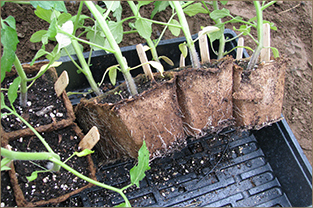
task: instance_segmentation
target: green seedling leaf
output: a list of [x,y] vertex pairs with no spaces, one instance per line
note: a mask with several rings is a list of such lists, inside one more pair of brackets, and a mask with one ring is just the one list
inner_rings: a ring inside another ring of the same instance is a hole
[[116,82],[117,74],[117,66],[113,66],[110,70],[109,68],[109,78],[113,86],[115,86]]
[[40,30],[36,32],[31,36],[30,41],[34,43],[42,41],[43,36],[47,34],[47,30]]
[[45,9],[39,6],[34,8],[36,8],[36,9],[34,13],[35,13],[35,15],[44,20],[48,22],[49,23],[51,23],[51,17],[53,12],[52,11],[52,10]]
[[149,61],[149,64],[153,67],[157,69],[161,74],[163,76],[164,69],[161,63],[154,61]]
[[1,7],[3,7],[5,3],[5,1],[1,1]]
[[154,8],[151,14],[150,18],[153,19],[153,17],[154,17],[156,13],[163,11],[170,5],[168,1],[155,1],[154,6]]
[[242,32],[244,36],[250,33],[251,29],[251,28],[246,25],[241,25],[238,29],[234,26],[233,25],[233,30],[237,31]]
[[31,61],[30,65],[33,65],[35,61],[36,60],[41,57],[48,54],[51,54],[43,49],[39,49],[36,54],[32,61]]
[[31,176],[26,176],[26,177],[28,181],[29,182],[33,181],[38,177],[38,173],[39,172],[35,171],[33,172],[32,172]]
[[136,185],[139,189],[139,183],[145,176],[145,171],[150,170],[151,167],[149,165],[149,152],[146,145],[145,141],[143,141],[143,144],[138,153],[138,164],[131,169],[130,172],[131,183]]
[[10,16],[8,17],[4,20],[9,26],[15,30],[16,30],[16,22],[13,16]]
[[106,8],[110,8],[111,7],[110,11],[111,11],[115,12],[113,11],[117,11],[115,10],[119,8],[121,4],[120,5],[120,1],[102,1],[105,3],[106,7]]
[[118,205],[114,206],[115,207],[126,207],[126,203],[124,203],[126,202],[122,203]]
[[179,49],[184,57],[185,59],[187,57],[188,53],[188,49],[186,43],[185,42],[180,44],[179,45]]
[[138,19],[137,21],[136,19],[135,26],[136,28],[140,36],[141,36],[146,39],[149,39],[150,38],[152,33],[152,29],[151,27],[152,23],[144,19]]
[[67,12],[64,2],[65,1],[30,1],[30,3],[31,3],[33,7],[37,9],[38,5],[39,6],[44,9],[49,10],[55,9],[56,10],[62,12]]
[[84,151],[78,152],[73,153],[79,157],[83,157],[88,155],[94,153],[94,151],[87,149],[82,150]]
[[17,93],[19,86],[21,82],[21,77],[19,76],[16,78],[15,78],[13,82],[10,86],[8,90],[8,98],[11,104],[12,106],[13,104],[16,99],[18,95]]
[[208,33],[209,38],[211,42],[211,43],[215,41],[215,40],[219,40],[224,34],[224,24],[222,23],[220,24],[219,24],[214,25],[220,29],[221,30],[219,30],[215,32]]
[[[48,68],[48,69],[53,67],[57,67],[61,65],[62,63],[63,62],[58,62],[56,61],[52,63]],[[48,64],[46,64],[42,66],[41,67],[39,71],[38,74],[43,71],[47,69]]]
[[230,13],[228,9],[224,8],[221,10],[215,10],[211,12],[209,16],[211,16],[209,17],[215,20],[221,19],[225,17],[230,16]]
[[13,160],[10,159],[8,158],[3,158],[1,161],[1,171],[10,170],[11,168],[6,165]]
[[[177,37],[178,36],[179,36],[181,29],[177,27],[169,26],[169,29],[172,34]],[[173,19],[168,23],[176,25],[180,25],[180,24],[177,20]]]
[[173,61],[169,58],[165,56],[159,56],[160,59],[162,59],[167,63],[172,66],[174,66],[174,65]]
[[[66,48],[67,50],[70,55],[75,55],[76,53],[75,49],[74,49],[72,44],[69,45],[65,47],[65,48],[61,49],[61,51],[60,55],[63,56],[67,56],[67,53],[65,51]],[[83,45],[79,43],[78,43],[80,50],[83,51]]]
[[228,1],[220,1],[222,5],[226,5]]
[[274,47],[270,47],[273,53],[274,58],[275,58],[279,57],[279,53],[278,49]]
[[2,166],[4,167],[1,167],[1,171],[11,170],[11,168],[6,166]]
[[58,18],[58,25],[62,25],[68,21],[71,20],[72,16],[71,14],[67,13],[62,13]]
[[115,39],[115,40],[117,43],[118,44],[122,41],[123,37],[123,29],[122,22],[118,22],[110,21],[108,22],[108,26]]
[[[59,44],[59,48],[63,48],[71,44],[71,39],[70,37],[66,35],[61,33],[57,33],[57,35],[55,37],[57,41]],[[61,30],[62,30],[70,34],[72,34],[74,29],[74,26],[72,21],[70,20],[68,21],[62,25]]]
[[[113,17],[115,17],[118,23],[119,21],[120,23],[122,16],[122,12],[123,10],[121,5],[113,12],[112,16],[113,14]],[[119,2],[118,0],[117,2]]]
[[277,28],[273,22],[270,22],[265,20],[264,19],[263,24],[268,23],[269,23],[270,27],[270,29],[277,31]]
[[[100,32],[96,32],[92,30],[88,32],[87,31],[86,37],[89,41],[98,45],[102,45],[101,46],[105,45],[105,40],[107,40],[103,37],[102,37]],[[101,49],[97,47],[91,46],[92,50],[101,50]]]
[[53,19],[50,24],[46,35],[50,40],[54,40],[56,35],[57,35],[57,20],[55,19]]
[[208,12],[207,10],[202,7],[202,3],[194,3],[196,4],[192,4],[183,9],[184,13],[185,13],[191,17],[197,14],[202,13],[207,14]]
[[4,95],[1,91],[0,97],[1,95],[1,109],[2,109],[6,106],[5,103],[4,99]]
[[154,1],[138,1],[138,6],[137,4],[138,10],[139,10],[141,6],[147,5],[151,3],[152,2]]

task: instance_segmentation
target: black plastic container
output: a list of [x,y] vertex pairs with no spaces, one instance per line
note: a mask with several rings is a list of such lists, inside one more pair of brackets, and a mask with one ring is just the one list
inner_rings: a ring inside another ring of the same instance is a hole
[[[239,132],[232,130],[225,131],[218,135],[213,135],[193,141],[189,140],[186,148],[167,157],[156,159],[151,162],[151,170],[147,171],[147,175],[141,183],[141,189],[133,187],[127,190],[127,195],[133,206],[152,206],[156,207],[165,206],[255,206],[267,207],[272,206],[290,206],[303,207],[312,205],[312,168],[286,121],[283,120],[257,131]],[[98,187],[94,187],[81,192],[58,206],[83,206],[87,207],[114,206],[122,202],[122,198],[117,194]],[[101,156],[94,153],[94,162],[98,167],[97,176],[99,181],[118,187],[126,186],[130,181],[128,172],[134,164],[132,160],[120,162],[103,167],[96,158]],[[74,66],[68,57],[61,57],[63,64],[57,68],[58,74],[67,69],[70,79],[70,84],[66,90],[70,91],[85,91],[89,89],[88,82],[82,74],[78,75]],[[117,63],[113,55],[101,51],[93,52],[92,65],[91,69],[96,82],[100,81],[105,69]],[[157,49],[159,54],[169,57],[178,68],[180,53],[177,45],[185,41],[184,37],[161,41]],[[131,67],[140,64],[136,51],[135,46],[122,47],[122,52]],[[236,39],[226,44],[226,51],[231,50],[237,43]],[[235,32],[225,29],[225,38],[232,38],[236,36]],[[69,96],[74,105],[78,103],[81,97],[77,96]],[[217,58],[210,49],[211,59]],[[217,40],[213,45],[215,49],[219,48]],[[133,73],[133,76],[143,71],[139,69]],[[235,57],[236,50],[230,54]],[[188,57],[185,65],[190,64]],[[248,57],[248,53],[244,52],[244,57]],[[85,57],[88,57],[89,53],[84,53]],[[120,74],[118,79],[123,80]],[[165,68],[170,68],[165,63]]]

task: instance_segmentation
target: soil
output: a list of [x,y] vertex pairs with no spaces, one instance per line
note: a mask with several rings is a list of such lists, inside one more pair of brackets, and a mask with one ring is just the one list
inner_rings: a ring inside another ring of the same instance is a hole
[[[289,65],[286,72],[285,93],[283,108],[283,114],[308,159],[312,165],[312,85],[312,1],[306,1],[299,2],[295,1],[285,1],[282,3],[277,3],[271,6],[264,11],[264,19],[275,23],[278,29],[277,31],[271,31],[271,45],[279,50],[280,54],[290,59]],[[33,33],[39,30],[48,28],[48,23],[38,19],[33,13],[33,8],[28,5],[18,5],[7,2],[1,10],[1,17],[5,18],[9,15],[14,16],[17,20],[16,24],[20,43],[17,45],[17,55],[23,63],[31,61],[37,50],[41,48],[41,43],[35,44],[28,41]],[[255,16],[253,3],[248,1],[229,1],[225,7],[230,10],[231,14],[234,16],[238,15],[247,20]],[[213,25],[214,23],[210,20],[206,14],[199,14],[195,16],[187,18],[190,28],[192,34],[198,33],[201,26]],[[120,44],[121,47],[145,42],[136,34],[129,34],[124,36],[123,40]],[[163,21],[170,15],[171,11],[167,10],[156,15],[154,19]],[[149,16],[152,6],[148,6],[141,9],[142,16]],[[69,12],[74,14],[77,10],[77,5],[67,2]],[[251,38],[245,37],[245,45],[254,48],[255,44]],[[153,38],[157,37],[162,30],[162,27],[156,27],[153,31]],[[176,38],[168,32],[165,32],[164,39]],[[54,47],[53,43],[46,45],[46,49],[51,51]],[[233,29],[231,25],[226,25],[226,28]],[[256,31],[251,31],[252,35],[256,36]],[[238,24],[234,25],[238,28]],[[181,32],[180,36],[184,36]],[[251,55],[250,51],[247,52]],[[127,13],[123,14],[127,16]]]
[[[31,175],[32,172],[36,170],[43,170],[39,166],[46,168],[49,166],[49,162],[45,161],[38,161],[34,163],[27,161],[15,161],[14,164],[18,183],[25,197],[26,201],[34,203],[43,200],[47,200],[61,196],[87,185],[87,182],[77,177],[68,171],[62,168],[59,172],[55,173],[48,172],[44,173],[38,173],[38,178],[31,182],[27,181],[26,177]],[[49,133],[41,133],[53,150],[59,154],[62,161],[66,160],[68,158],[76,151],[78,151],[78,145],[80,141],[79,135],[74,130],[72,125],[61,130],[53,131]],[[12,146],[14,151],[33,152],[41,152],[46,151],[45,147],[37,137],[30,136],[10,141],[8,145]],[[66,163],[79,172],[86,176],[90,175],[90,170],[88,166],[88,162],[87,157],[80,157],[74,156]],[[1,195],[4,199],[5,196]]]

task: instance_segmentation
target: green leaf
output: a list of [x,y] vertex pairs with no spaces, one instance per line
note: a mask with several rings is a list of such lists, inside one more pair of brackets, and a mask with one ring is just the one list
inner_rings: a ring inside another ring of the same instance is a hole
[[8,17],[4,20],[9,26],[15,30],[16,30],[16,22],[13,16],[10,16]]
[[215,40],[219,40],[224,34],[224,24],[222,23],[220,24],[219,24],[214,25],[220,29],[221,30],[214,32],[208,34],[208,35],[211,43],[215,41]]
[[215,26],[205,26],[207,27],[203,27],[201,31],[198,32],[199,36],[206,34],[208,34],[219,31],[221,29]]
[[185,59],[187,57],[188,53],[188,49],[186,43],[185,42],[180,44],[179,45],[179,49],[184,57]]
[[161,63],[160,63],[156,61],[149,61],[149,64],[160,72],[163,77],[164,68]]
[[122,13],[123,9],[121,5],[113,12],[112,16],[113,14],[113,17],[115,17],[118,23],[119,22],[120,22],[122,17]]
[[26,176],[26,177],[28,181],[29,182],[33,181],[38,177],[38,173],[39,172],[35,171],[33,172],[32,172],[31,176]]
[[121,6],[120,1],[102,1],[105,3],[106,7],[106,8],[110,8],[112,5],[111,11],[113,11],[113,12],[117,10],[115,9],[117,9]]
[[49,39],[54,38],[55,38],[55,37],[57,34],[57,21],[56,19],[52,19],[51,23],[50,24],[48,29],[47,34],[46,34]]
[[44,9],[49,10],[55,9],[56,10],[62,12],[67,12],[64,2],[65,1],[30,1],[30,3],[31,3],[33,7],[37,9],[38,5],[39,6]]
[[36,60],[41,57],[48,54],[51,54],[43,49],[39,49],[35,55],[35,56],[32,60],[30,64],[31,65],[33,65]]
[[202,3],[194,3],[196,4],[192,4],[183,9],[184,13],[185,13],[191,17],[197,14],[202,13],[207,14],[208,12],[207,10],[202,7]]
[[238,31],[241,33],[243,33],[244,36],[250,33],[251,29],[251,28],[246,25],[241,25],[238,29],[234,26],[233,25],[233,30]]
[[113,66],[112,69],[110,66],[109,73],[109,78],[113,86],[115,86],[116,82],[117,74],[117,66]]
[[[169,29],[173,35],[177,37],[178,36],[179,36],[181,29],[177,27],[169,26]],[[176,25],[180,25],[180,24],[177,20],[173,19],[168,23]]]
[[220,1],[222,5],[226,5],[228,1]]
[[31,36],[30,41],[34,43],[42,41],[42,37],[47,34],[47,30],[40,30],[36,32]]
[[12,50],[4,48],[3,52],[3,56],[1,58],[1,83],[4,80],[6,72],[10,72],[12,68],[12,65],[15,59],[15,52]]
[[[75,55],[76,53],[75,49],[74,49],[72,44],[69,45],[65,47],[70,55]],[[63,47],[61,50],[61,51],[60,55],[63,56],[67,56],[67,54],[64,49]],[[79,46],[81,51],[83,51],[83,45],[79,43],[78,44]]]
[[[61,33],[57,33],[55,37],[58,43],[59,43],[59,47],[62,48],[63,48],[71,44],[71,39],[70,37],[66,35]],[[61,30],[62,30],[70,34],[72,34],[74,30],[74,25],[72,21],[70,20],[66,22],[62,25]]]
[[68,13],[62,13],[58,18],[58,25],[62,25],[68,21],[72,18],[72,15]]
[[19,86],[21,82],[21,78],[19,75],[18,77],[14,79],[13,83],[9,86],[8,93],[8,98],[11,104],[13,105],[13,104],[16,99],[18,95],[17,93]]
[[144,19],[138,19],[137,21],[136,19],[135,26],[136,28],[140,36],[141,36],[145,39],[149,39],[151,37],[152,31],[152,26],[151,28],[152,23]]
[[172,66],[174,66],[174,64],[172,60],[165,56],[159,56],[160,59],[162,59],[167,63]]
[[118,205],[114,206],[115,207],[126,207],[126,203],[124,203],[126,202],[122,203]]
[[270,22],[265,20],[264,19],[263,24],[268,23],[269,23],[270,27],[270,29],[277,31],[277,28],[273,22]]
[[[105,38],[101,36],[100,32],[96,33],[94,32],[96,31],[89,31],[88,33],[87,31],[86,37],[89,41],[98,45],[103,46],[105,45],[105,40],[106,40]],[[92,50],[102,50],[99,48],[94,46],[90,46]]]
[[11,168],[7,166],[3,166],[2,168],[1,166],[1,171],[11,170]]
[[138,164],[131,169],[130,172],[131,183],[136,185],[139,189],[139,183],[145,176],[145,171],[150,170],[151,167],[149,165],[149,152],[145,142],[144,140],[142,146],[138,152]]
[[108,22],[108,26],[115,39],[115,40],[117,43],[118,44],[122,41],[123,37],[123,29],[122,22],[118,22],[110,21]]
[[279,53],[278,49],[274,47],[270,47],[273,53],[274,58],[275,58],[279,57]]
[[1,161],[1,171],[8,170],[12,169],[6,165],[13,160],[9,159],[10,158],[3,158]]
[[5,3],[5,1],[1,1],[1,7],[3,7]]
[[239,16],[237,16],[233,18],[228,22],[231,23],[235,23],[243,20],[243,18]]
[[4,94],[1,92],[0,96],[1,94],[1,109],[2,109],[6,106],[5,103],[4,98]]
[[35,13],[35,15],[44,20],[48,22],[49,23],[51,23],[51,17],[53,12],[50,10],[44,9],[39,6],[37,7],[36,8],[36,9],[34,13]]
[[153,17],[154,17],[156,13],[163,11],[169,6],[169,2],[167,1],[155,1],[154,6],[154,8],[151,14],[150,18],[153,19]]
[[151,3],[152,2],[154,1],[138,1],[138,10],[139,10],[141,6],[147,5]]
[[209,16],[214,20],[216,20],[221,19],[225,17],[230,16],[230,13],[228,9],[224,8],[221,10],[215,10],[211,12]]
[[94,151],[87,149],[82,150],[84,151],[78,152],[73,153],[75,154],[79,157],[83,157],[88,155],[94,153]]

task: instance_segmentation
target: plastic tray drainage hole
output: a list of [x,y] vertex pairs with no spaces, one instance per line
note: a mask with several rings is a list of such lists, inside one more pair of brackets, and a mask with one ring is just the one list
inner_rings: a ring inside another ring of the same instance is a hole
[[180,193],[186,192],[187,191],[185,187],[183,186],[179,186],[178,191]]

